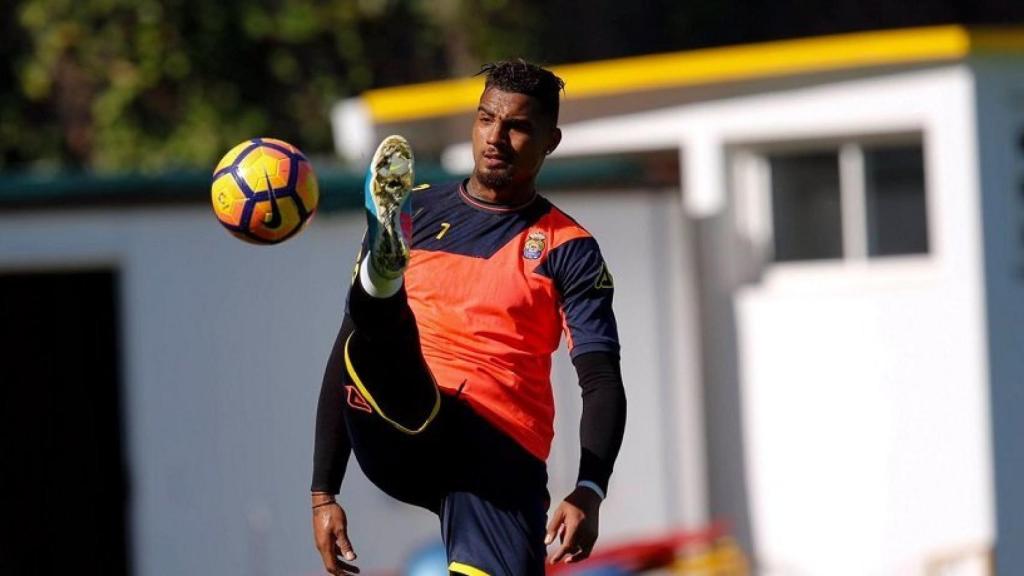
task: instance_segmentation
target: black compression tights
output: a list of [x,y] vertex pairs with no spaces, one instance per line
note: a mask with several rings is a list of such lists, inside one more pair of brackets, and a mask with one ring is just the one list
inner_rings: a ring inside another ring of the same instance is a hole
[[357,278],[350,291],[349,312],[355,328],[346,345],[346,367],[352,380],[358,380],[364,394],[376,407],[378,414],[400,427],[410,431],[418,431],[424,427],[437,409],[438,391],[422,356],[415,318],[408,304],[404,287],[389,298],[375,298],[366,294]]

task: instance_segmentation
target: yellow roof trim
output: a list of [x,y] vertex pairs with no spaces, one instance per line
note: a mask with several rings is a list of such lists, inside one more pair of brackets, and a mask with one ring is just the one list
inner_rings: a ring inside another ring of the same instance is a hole
[[[661,88],[681,87],[731,81],[739,81],[856,68],[962,59],[972,52],[1024,52],[1024,27],[970,30],[958,25],[856,33],[624,58],[552,67],[553,71],[566,81],[566,100]],[[475,77],[402,86],[368,91],[362,95],[374,122],[381,123],[414,120],[466,112],[476,107],[483,84],[483,79]]]

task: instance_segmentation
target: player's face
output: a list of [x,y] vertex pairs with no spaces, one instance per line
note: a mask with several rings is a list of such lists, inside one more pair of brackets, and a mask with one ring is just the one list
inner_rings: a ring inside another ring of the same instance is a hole
[[532,182],[541,168],[545,156],[556,147],[560,138],[560,132],[539,109],[539,103],[532,96],[491,88],[486,90],[481,97],[473,127],[472,136],[474,160],[474,179],[486,187],[497,191],[529,185],[532,189]]

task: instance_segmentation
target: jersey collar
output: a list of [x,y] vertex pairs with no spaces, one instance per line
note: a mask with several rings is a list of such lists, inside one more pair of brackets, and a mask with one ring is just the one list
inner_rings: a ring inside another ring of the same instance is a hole
[[478,199],[469,194],[466,185],[466,179],[459,186],[459,194],[461,199],[467,204],[474,208],[489,212],[498,213],[508,213],[521,211],[533,205],[539,196],[535,189],[532,196],[525,202],[515,205],[509,205],[486,202]]

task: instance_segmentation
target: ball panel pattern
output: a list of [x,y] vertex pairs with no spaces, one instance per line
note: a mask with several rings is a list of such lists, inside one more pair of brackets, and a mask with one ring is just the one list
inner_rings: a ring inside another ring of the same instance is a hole
[[216,214],[222,223],[235,227],[241,226],[242,216],[246,201],[246,196],[238,186],[230,173],[225,173],[216,178],[211,188],[212,203]]
[[288,153],[302,157],[304,159],[302,154],[297,148],[286,142],[278,139],[270,138],[260,138],[259,141],[271,148],[279,148]]
[[234,147],[226,154],[224,156],[217,165],[214,171],[215,174],[232,165],[242,153],[251,147],[255,147],[257,145],[251,141],[247,141],[239,144]]
[[268,191],[268,178],[275,191],[282,190],[287,187],[292,164],[294,159],[276,150],[261,146],[244,157],[236,166],[236,174],[245,181],[249,189],[255,193]]
[[319,197],[318,183],[315,175],[311,167],[308,162],[301,161],[297,173],[297,181],[295,187],[296,193],[305,211],[311,214],[318,205]]
[[294,199],[290,197],[276,198],[276,209],[271,201],[254,202],[248,224],[248,229],[251,234],[260,240],[270,243],[276,243],[282,241],[298,231],[303,222]]

